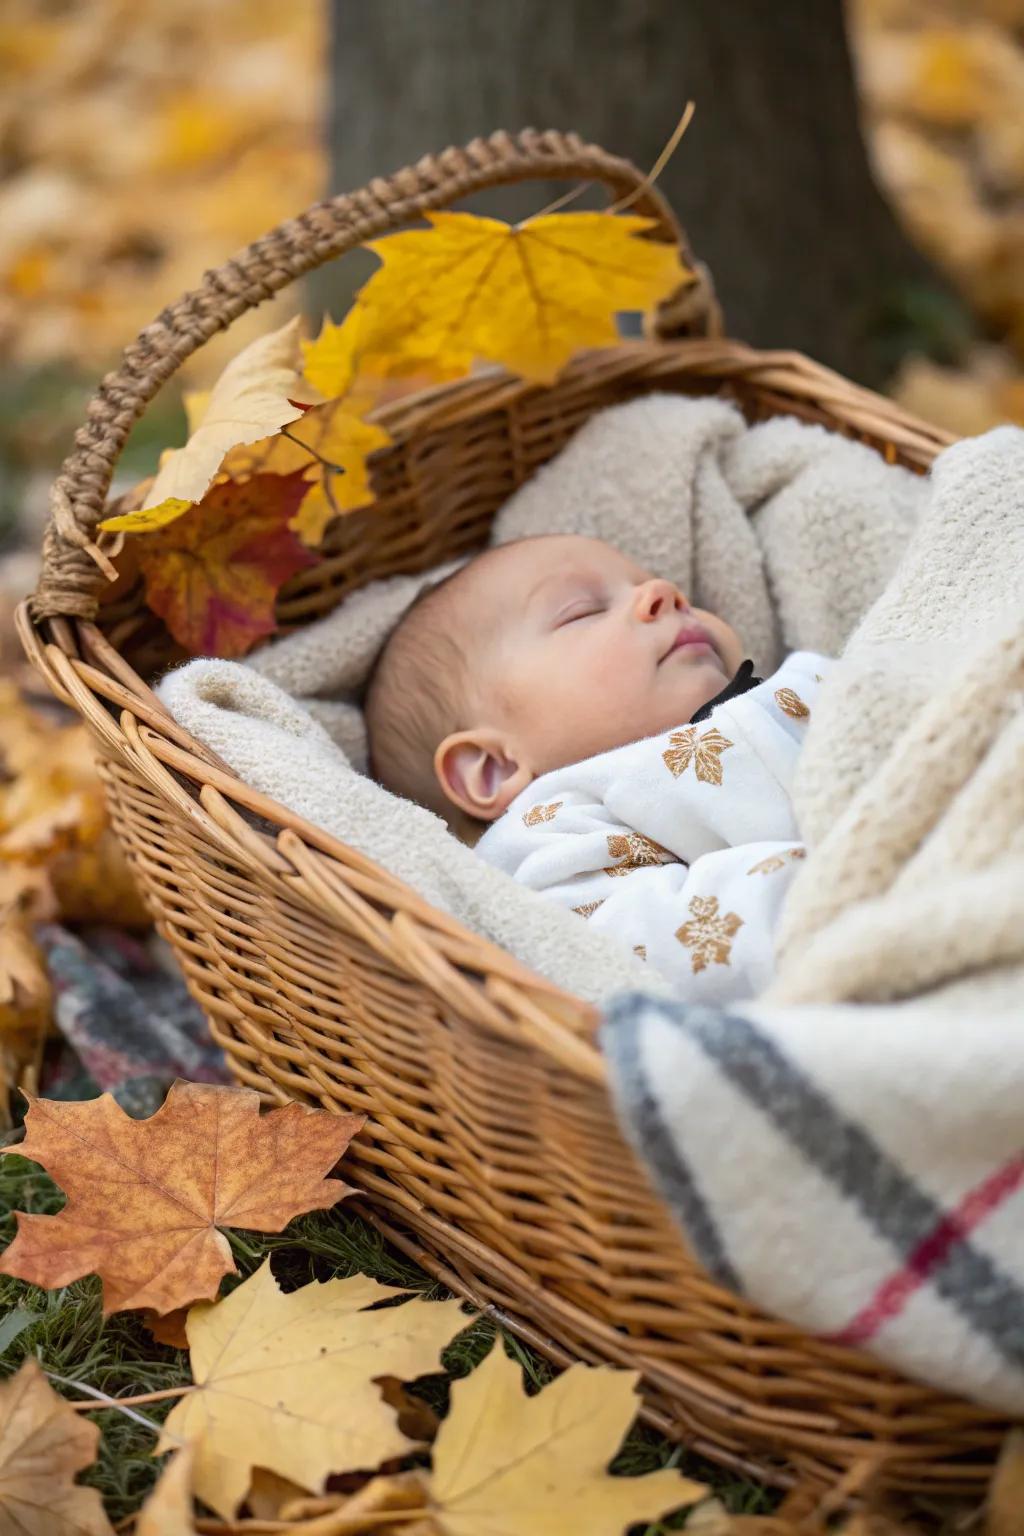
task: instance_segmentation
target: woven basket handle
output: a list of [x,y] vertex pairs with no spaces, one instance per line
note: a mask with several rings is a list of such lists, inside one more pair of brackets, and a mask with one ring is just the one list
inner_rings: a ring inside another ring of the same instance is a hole
[[164,383],[211,336],[300,277],[350,249],[484,188],[531,179],[575,179],[604,182],[616,199],[636,194],[632,210],[655,220],[658,233],[678,244],[693,279],[659,309],[656,327],[660,334],[702,333],[717,326],[717,311],[708,273],[694,262],[684,235],[663,197],[632,164],[570,134],[525,130],[513,135],[502,132],[424,159],[386,179],[377,179],[360,191],[318,203],[296,219],[282,223],[219,268],[206,273],[202,283],[162,311],[125,350],[119,368],[102,380],[51,492],[51,518],[44,537],[42,573],[30,610],[37,619],[56,615],[93,618],[111,567],[91,537],[104,510],[114,468],[131,428]]

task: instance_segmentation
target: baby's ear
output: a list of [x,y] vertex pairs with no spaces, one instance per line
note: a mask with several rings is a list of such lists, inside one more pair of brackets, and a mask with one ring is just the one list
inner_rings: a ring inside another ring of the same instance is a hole
[[452,734],[438,746],[434,759],[435,774],[446,797],[468,815],[479,820],[492,821],[502,815],[512,801],[535,778],[529,767],[517,761],[506,738],[495,730],[481,729]]

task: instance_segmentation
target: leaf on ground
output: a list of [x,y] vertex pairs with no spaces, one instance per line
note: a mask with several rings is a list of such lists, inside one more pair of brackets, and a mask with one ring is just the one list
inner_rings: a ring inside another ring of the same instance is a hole
[[136,550],[145,581],[147,603],[165,622],[173,637],[192,655],[243,656],[260,638],[276,629],[275,604],[278,591],[287,579],[314,561],[290,527],[309,488],[301,470],[290,475],[261,475],[240,485],[230,481],[218,484],[188,514],[140,540]]
[[363,1123],[363,1116],[339,1116],[292,1103],[260,1116],[258,1095],[253,1090],[176,1082],[155,1115],[140,1121],[126,1115],[109,1093],[84,1103],[31,1099],[20,1154],[41,1164],[67,1194],[67,1204],[56,1216],[19,1213],[17,1235],[0,1260],[0,1272],[52,1289],[92,1272],[103,1278],[104,1312],[150,1308],[163,1315],[197,1299],[215,1297],[222,1276],[236,1272],[229,1246],[218,1226],[278,1232],[298,1213],[330,1207],[352,1191],[342,1181],[325,1177]]
[[153,1339],[157,1342],[173,1348],[184,1349],[188,1347],[186,1324],[188,1308],[183,1306],[163,1314],[148,1308],[141,1311],[140,1320]]
[[186,1444],[167,1463],[155,1487],[140,1510],[133,1531],[133,1536],[196,1536],[193,1514],[192,1481],[195,1452],[193,1446]]
[[51,988],[42,958],[25,920],[16,912],[0,913],[0,1039],[12,1036],[36,1036],[48,1027],[51,1007]]
[[709,1490],[668,1468],[638,1477],[611,1477],[606,1471],[637,1411],[637,1373],[605,1367],[573,1366],[531,1398],[524,1393],[521,1367],[508,1358],[499,1339],[481,1366],[452,1386],[452,1405],[434,1444],[430,1502],[445,1536],[479,1536],[482,1531],[500,1531],[503,1536],[619,1536],[630,1524],[655,1518],[703,1498]]
[[[367,351],[386,341],[419,356],[432,355],[440,367],[462,365],[466,353],[498,363],[528,378],[549,383],[578,348],[613,344],[618,338],[614,315],[624,311],[647,311],[678,288],[687,275],[675,245],[642,237],[655,226],[649,218],[605,212],[549,214],[517,225],[464,213],[427,213],[431,229],[400,232],[369,244],[384,265],[360,291]],[[394,342],[397,317],[403,326]]]
[[19,1536],[111,1536],[112,1528],[104,1512],[97,1490],[76,1485],[72,1478],[94,1461],[100,1436],[98,1427],[84,1420],[53,1391],[36,1361],[29,1357],[14,1377],[0,1385],[0,1531]]
[[176,1404],[168,1418],[158,1450],[184,1439],[197,1441],[195,1493],[225,1519],[231,1519],[247,1491],[253,1467],[263,1467],[314,1492],[322,1492],[328,1474],[375,1467],[410,1448],[392,1410],[384,1403],[372,1377],[391,1374],[407,1379],[438,1369],[441,1351],[467,1322],[457,1301],[429,1303],[415,1298],[397,1306],[365,1310],[401,1292],[362,1276],[311,1283],[287,1295],[278,1289],[268,1262],[218,1304],[193,1307],[187,1324],[196,1390]]
[[105,802],[87,729],[80,725],[61,725],[40,715],[23,700],[14,684],[0,679],[0,710],[4,723],[2,754],[4,772],[0,780],[0,862],[43,865],[59,850],[94,839],[106,822]]
[[264,438],[301,415],[302,407],[291,403],[298,390],[298,317],[280,329],[259,338],[231,360],[212,389],[203,417],[183,448],[166,456],[146,497],[145,507],[153,508],[170,498],[195,503],[202,498],[227,452],[234,446]]

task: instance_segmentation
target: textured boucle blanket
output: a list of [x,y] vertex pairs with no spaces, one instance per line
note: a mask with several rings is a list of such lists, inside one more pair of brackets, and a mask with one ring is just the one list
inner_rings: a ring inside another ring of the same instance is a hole
[[[925,499],[924,482],[884,463],[869,449],[784,417],[751,429],[727,402],[652,395],[594,417],[561,454],[513,497],[496,520],[493,538],[501,543],[540,532],[579,532],[603,537],[680,584],[696,604],[726,614],[744,637],[757,666],[769,674],[794,647],[836,654],[867,604],[883,589]],[[508,950],[541,975],[588,1000],[600,1000],[627,986],[660,987],[660,980],[627,947],[599,934],[476,858],[431,812],[390,795],[359,772],[366,760],[359,693],[386,634],[428,577],[398,577],[364,588],[324,619],[261,650],[246,663],[195,661],[166,677],[157,691],[173,715],[252,785],[383,865],[437,907]]]
[[794,809],[813,850],[789,892],[779,929],[777,977],[758,1003],[717,1011],[639,995],[615,1000],[602,1029],[623,1121],[712,1275],[818,1335],[872,1350],[902,1370],[1019,1415],[1024,1412],[1024,500],[1024,431],[1006,427],[948,449],[933,466],[928,502],[898,569],[857,628],[821,690],[797,773]]

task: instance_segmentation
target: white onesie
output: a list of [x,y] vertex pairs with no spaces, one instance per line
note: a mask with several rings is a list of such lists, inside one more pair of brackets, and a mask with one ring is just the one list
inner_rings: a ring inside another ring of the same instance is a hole
[[831,662],[810,652],[792,654],[773,677],[715,705],[706,716],[662,735],[638,741],[540,776],[521,794],[476,844],[481,857],[532,889],[545,894],[623,942],[680,985],[688,999],[719,1003],[757,995],[773,972],[773,933],[783,897],[804,853],[793,815],[790,786],[818,688]]

